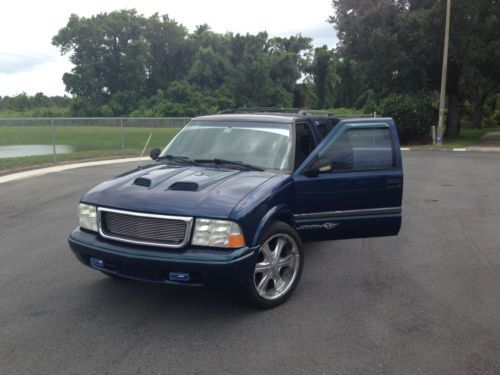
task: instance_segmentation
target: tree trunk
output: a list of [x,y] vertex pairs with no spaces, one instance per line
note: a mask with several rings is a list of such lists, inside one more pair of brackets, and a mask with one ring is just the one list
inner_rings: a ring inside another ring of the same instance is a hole
[[446,137],[453,138],[457,137],[459,134],[459,109],[460,99],[459,97],[460,69],[456,62],[450,59],[448,67],[447,91],[448,101],[447,124],[446,133]]
[[456,138],[459,134],[459,104],[458,93],[454,92],[449,94],[448,101],[448,111],[447,115],[448,123],[446,130],[446,136],[452,138]]
[[482,127],[482,119],[484,104],[485,99],[479,95],[474,98],[473,105],[474,112],[473,115],[473,120],[472,127],[476,129],[481,129]]

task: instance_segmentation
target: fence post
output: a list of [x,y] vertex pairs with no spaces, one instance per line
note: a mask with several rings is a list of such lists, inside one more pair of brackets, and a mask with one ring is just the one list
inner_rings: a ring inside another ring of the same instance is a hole
[[121,142],[122,154],[124,157],[125,153],[124,134],[123,123],[123,118],[120,118],[120,122],[121,136]]
[[53,150],[53,162],[56,163],[56,150],[55,131],[54,120],[52,117],[51,122],[51,131]]

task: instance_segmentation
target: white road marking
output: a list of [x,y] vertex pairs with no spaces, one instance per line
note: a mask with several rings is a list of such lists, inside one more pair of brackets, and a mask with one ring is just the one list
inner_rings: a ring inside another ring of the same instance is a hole
[[469,150],[466,148],[453,148],[453,151],[458,152],[464,152]]
[[0,184],[4,183],[18,180],[32,177],[74,169],[85,167],[97,166],[104,165],[120,163],[135,162],[144,161],[149,159],[149,157],[135,157],[133,158],[127,158],[107,160],[86,162],[80,163],[69,164],[44,168],[34,170],[26,171],[0,176]]

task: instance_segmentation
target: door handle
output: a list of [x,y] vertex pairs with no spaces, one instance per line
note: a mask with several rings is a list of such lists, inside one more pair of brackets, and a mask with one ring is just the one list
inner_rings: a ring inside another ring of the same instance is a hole
[[400,178],[387,178],[386,181],[386,186],[388,189],[392,189],[401,188],[402,184],[402,179]]

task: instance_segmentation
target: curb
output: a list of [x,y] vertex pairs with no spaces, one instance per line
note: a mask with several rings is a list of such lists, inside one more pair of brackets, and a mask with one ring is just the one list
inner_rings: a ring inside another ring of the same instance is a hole
[[500,152],[500,147],[487,147],[473,146],[465,148],[454,148],[448,147],[450,148],[442,147],[420,147],[402,147],[400,151],[437,151],[460,152]]
[[60,172],[68,170],[86,167],[114,164],[132,162],[136,162],[149,160],[149,157],[136,157],[132,158],[112,159],[79,163],[68,164],[26,171],[9,174],[0,177],[0,184],[27,178],[39,176],[47,174]]
[[[58,166],[48,167],[32,170],[14,173],[0,176],[0,184],[32,177],[40,176],[51,173],[55,173],[73,169],[96,166],[121,163],[145,161],[149,160],[149,157],[135,157],[131,158],[111,159],[97,161],[93,161],[80,163],[66,164]],[[500,152],[500,147],[481,147],[474,146],[467,148],[450,148],[428,147],[401,147],[401,152],[410,151],[440,151],[463,152],[469,152],[473,151],[482,152]]]

